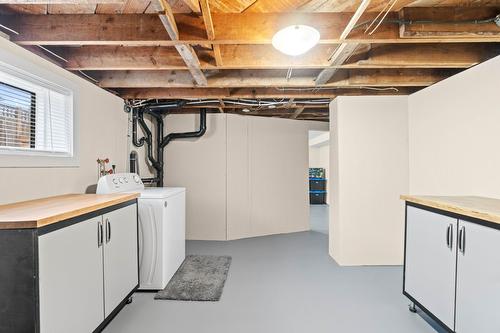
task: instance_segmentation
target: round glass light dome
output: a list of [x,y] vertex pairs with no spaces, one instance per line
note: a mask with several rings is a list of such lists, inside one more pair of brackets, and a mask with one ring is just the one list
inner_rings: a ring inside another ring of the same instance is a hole
[[305,53],[315,46],[320,41],[320,33],[315,28],[304,25],[294,25],[285,28],[277,32],[272,39],[272,45],[278,50],[285,54],[292,56],[297,56]]

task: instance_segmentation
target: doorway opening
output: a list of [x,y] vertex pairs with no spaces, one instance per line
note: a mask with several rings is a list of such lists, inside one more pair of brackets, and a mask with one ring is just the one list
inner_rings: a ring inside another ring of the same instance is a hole
[[328,234],[329,218],[329,185],[328,181],[329,169],[329,152],[330,148],[329,135],[329,131],[309,131],[309,192],[310,214],[310,226],[312,231]]

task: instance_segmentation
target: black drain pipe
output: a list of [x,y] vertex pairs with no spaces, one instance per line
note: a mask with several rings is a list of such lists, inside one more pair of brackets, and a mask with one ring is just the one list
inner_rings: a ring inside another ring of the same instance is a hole
[[[200,125],[198,131],[178,133],[171,133],[164,137],[164,126],[163,115],[167,113],[169,109],[176,108],[182,105],[180,103],[176,105],[170,104],[166,106],[159,104],[154,104],[131,109],[132,113],[132,142],[136,147],[140,147],[146,144],[147,157],[155,171],[155,178],[144,178],[142,182],[151,183],[155,183],[157,187],[163,187],[164,169],[164,150],[170,141],[183,138],[191,138],[200,137],[204,135],[206,131],[206,109],[200,109]],[[151,131],[144,120],[144,114],[148,114],[152,116],[156,124],[156,159],[153,154],[153,135]],[[137,137],[137,123],[140,126],[145,136],[139,139]]]
[[200,122],[198,131],[179,133],[171,133],[164,137],[161,142],[160,146],[163,148],[167,145],[170,141],[183,138],[193,138],[200,137],[204,135],[206,131],[206,109],[201,109],[200,112]]

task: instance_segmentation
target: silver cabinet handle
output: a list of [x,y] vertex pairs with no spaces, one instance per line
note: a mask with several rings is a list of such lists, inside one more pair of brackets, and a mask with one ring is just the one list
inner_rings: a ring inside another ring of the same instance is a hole
[[446,240],[448,248],[452,249],[453,245],[453,224],[449,224],[447,228]]
[[98,223],[98,233],[97,231],[98,239],[98,247],[101,247],[103,242],[103,228],[102,223],[100,220]]
[[464,256],[465,254],[465,247],[466,239],[465,230],[465,226],[463,226],[460,228],[459,235],[459,250]]
[[106,219],[106,243],[110,243],[109,242],[111,238],[111,225],[109,219]]

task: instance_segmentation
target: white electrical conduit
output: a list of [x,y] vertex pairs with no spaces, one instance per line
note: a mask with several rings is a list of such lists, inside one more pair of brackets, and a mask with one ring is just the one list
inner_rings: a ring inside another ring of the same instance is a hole
[[[394,6],[398,1],[399,0],[394,0],[385,13],[381,19],[378,23],[368,34],[371,35],[375,32],[385,19],[390,11],[391,11]],[[372,21],[375,22],[375,21],[376,20]],[[378,16],[377,17],[378,19]],[[366,31],[365,32],[366,34]]]

